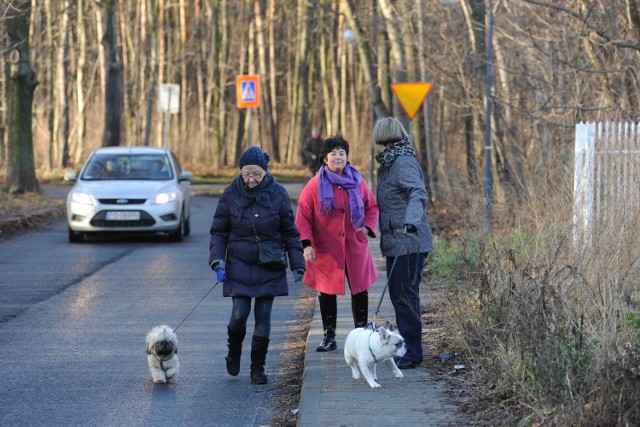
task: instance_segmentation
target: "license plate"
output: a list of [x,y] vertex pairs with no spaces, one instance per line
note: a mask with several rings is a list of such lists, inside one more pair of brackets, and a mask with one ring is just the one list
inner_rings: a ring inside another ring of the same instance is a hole
[[107,211],[105,218],[106,220],[115,221],[136,221],[140,220],[140,211]]

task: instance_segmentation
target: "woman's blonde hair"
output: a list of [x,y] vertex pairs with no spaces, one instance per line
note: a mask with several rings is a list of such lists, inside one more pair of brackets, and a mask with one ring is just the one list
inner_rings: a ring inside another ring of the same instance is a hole
[[401,122],[392,117],[384,117],[377,120],[372,131],[372,138],[375,144],[386,145],[406,139],[408,139],[408,135]]

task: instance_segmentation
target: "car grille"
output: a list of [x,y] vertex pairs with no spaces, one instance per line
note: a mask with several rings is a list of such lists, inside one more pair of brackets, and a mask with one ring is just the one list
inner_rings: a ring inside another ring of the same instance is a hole
[[151,215],[144,211],[140,211],[140,219],[136,221],[126,220],[117,221],[109,220],[108,222],[105,218],[106,211],[101,211],[92,218],[90,222],[91,225],[96,227],[117,228],[140,227],[146,227],[153,226],[156,222]]
[[105,204],[109,205],[113,204],[118,205],[142,204],[146,203],[146,199],[130,199],[121,198],[117,199],[99,199],[100,204]]

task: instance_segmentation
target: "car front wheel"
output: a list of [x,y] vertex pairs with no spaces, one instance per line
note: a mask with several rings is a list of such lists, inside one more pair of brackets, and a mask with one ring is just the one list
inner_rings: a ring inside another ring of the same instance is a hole
[[183,237],[185,234],[185,225],[184,212],[182,212],[178,226],[170,235],[171,240],[175,242],[179,242],[183,241]]
[[189,236],[191,231],[190,222],[190,216],[186,218],[184,222],[184,236]]
[[84,233],[80,232],[76,232],[74,231],[70,228],[68,228],[68,239],[70,243],[80,243],[84,241]]

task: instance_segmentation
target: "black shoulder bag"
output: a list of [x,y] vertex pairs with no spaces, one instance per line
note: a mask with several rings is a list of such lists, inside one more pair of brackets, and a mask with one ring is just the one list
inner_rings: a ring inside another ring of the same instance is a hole
[[287,268],[287,262],[286,254],[282,244],[277,242],[269,241],[262,242],[259,237],[253,222],[251,212],[248,212],[249,217],[256,239],[259,251],[259,264],[271,270],[282,270]]

